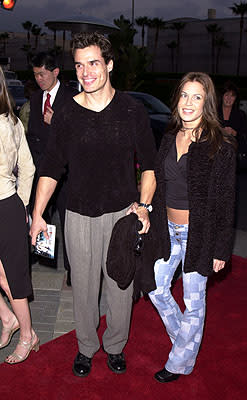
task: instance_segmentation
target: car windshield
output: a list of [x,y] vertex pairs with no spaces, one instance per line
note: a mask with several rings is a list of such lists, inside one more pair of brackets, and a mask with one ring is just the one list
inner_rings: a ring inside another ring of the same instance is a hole
[[10,86],[8,87],[11,93],[14,98],[23,98],[25,97],[24,92],[24,86]]
[[153,96],[148,94],[144,94],[136,92],[135,93],[131,92],[129,93],[134,96],[134,97],[142,102],[146,108],[149,114],[170,114],[171,112],[169,108],[163,103],[160,100]]

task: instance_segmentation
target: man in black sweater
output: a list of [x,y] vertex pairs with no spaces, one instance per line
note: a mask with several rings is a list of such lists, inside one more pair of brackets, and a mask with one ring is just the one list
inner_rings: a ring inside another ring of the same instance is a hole
[[[113,70],[113,54],[110,42],[104,36],[97,33],[81,33],[74,36],[73,43],[73,53],[77,77],[84,90],[72,99],[66,101],[60,113],[56,115],[53,125],[54,131],[48,144],[46,155],[40,169],[40,177],[36,194],[36,204],[33,215],[33,222],[30,233],[34,244],[39,231],[47,232],[47,227],[42,215],[47,203],[55,188],[65,165],[68,165],[68,195],[66,209],[65,234],[67,250],[71,266],[74,312],[79,350],[73,365],[73,371],[76,376],[85,377],[90,373],[92,357],[100,348],[99,340],[96,332],[99,321],[99,312],[98,301],[101,272],[103,270],[108,308],[106,316],[107,328],[103,336],[103,349],[108,354],[107,365],[115,373],[125,373],[126,365],[123,350],[128,338],[132,304],[132,284],[125,290],[119,289],[116,283],[108,275],[106,269],[106,256],[113,226],[122,217],[130,212],[135,212],[143,225],[141,233],[147,233],[150,225],[149,218],[150,205],[156,186],[154,171],[155,146],[148,116],[143,106],[126,94],[115,90],[111,85],[109,73]],[[137,190],[134,163],[135,151],[142,169],[141,194]]]
[[[36,169],[36,173],[33,185],[32,193],[30,201],[30,212],[32,213],[34,205],[35,195],[37,185],[39,168],[46,149],[47,142],[51,134],[51,127],[54,117],[54,113],[58,112],[66,99],[71,98],[79,92],[61,83],[58,78],[60,70],[56,57],[52,54],[48,52],[41,52],[32,57],[32,63],[34,76],[37,83],[40,88],[31,96],[30,103],[30,114],[28,126],[27,138],[28,142]],[[65,210],[66,196],[66,171],[64,170],[63,178],[60,181],[52,200],[58,210],[62,229],[64,231]],[[70,267],[63,238],[64,267],[67,271],[67,284],[71,286],[70,273]],[[46,222],[50,222],[50,215],[47,208],[45,214]]]

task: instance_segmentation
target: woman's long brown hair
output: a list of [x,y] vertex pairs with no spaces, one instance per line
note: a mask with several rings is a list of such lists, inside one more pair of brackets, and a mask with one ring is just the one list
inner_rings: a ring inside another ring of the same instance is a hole
[[14,113],[11,102],[10,97],[8,92],[5,77],[2,69],[0,66],[0,114],[5,114],[10,116],[14,122],[16,124],[18,120],[15,114]]
[[[217,100],[214,85],[210,77],[206,73],[200,72],[189,72],[183,76],[173,95],[171,103],[171,109],[172,113],[171,122],[169,127],[172,133],[176,134],[183,126],[181,117],[179,115],[177,106],[184,86],[187,82],[199,82],[203,87],[205,94],[205,99],[203,109],[202,117],[200,122],[194,130],[196,141],[204,140],[210,142],[210,155],[213,156],[220,148],[224,140],[230,143],[234,143],[232,136],[225,133],[219,122],[217,112]],[[200,139],[200,133],[201,129],[204,133],[203,138]]]

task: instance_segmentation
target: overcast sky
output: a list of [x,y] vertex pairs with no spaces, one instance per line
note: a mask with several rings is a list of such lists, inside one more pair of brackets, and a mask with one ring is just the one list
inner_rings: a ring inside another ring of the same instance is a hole
[[[132,0],[17,0],[16,6],[12,12],[4,10],[0,8],[0,31],[13,31],[18,32],[23,31],[22,22],[28,20],[42,27],[47,20],[62,18],[78,15],[84,15],[97,17],[111,22],[122,14],[131,20],[131,15]],[[194,17],[203,19],[207,19],[207,10],[210,8],[216,8],[216,15],[218,18],[231,17],[232,13],[228,7],[233,5],[234,1],[228,0],[135,0],[135,18],[140,16],[157,17],[167,20],[180,17]],[[241,0],[235,0],[239,4]]]

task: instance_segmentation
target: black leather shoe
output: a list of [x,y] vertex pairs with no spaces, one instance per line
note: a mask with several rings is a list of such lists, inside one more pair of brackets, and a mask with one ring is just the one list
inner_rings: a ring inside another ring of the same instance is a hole
[[168,371],[164,368],[162,370],[157,372],[154,376],[154,378],[158,381],[162,383],[169,382],[176,380],[179,378],[180,374],[175,374]]
[[117,354],[112,354],[108,353],[108,357],[107,364],[110,369],[114,372],[118,374],[124,373],[126,370],[126,362],[123,353]]
[[88,358],[88,357],[79,352],[78,353],[74,361],[73,367],[72,369],[75,375],[79,377],[85,377],[90,373],[91,369],[92,358]]

